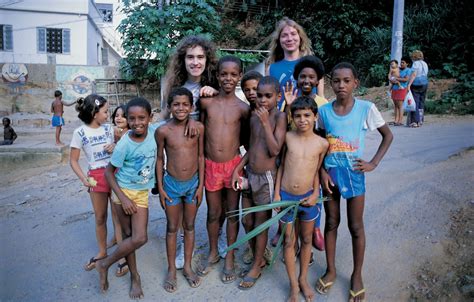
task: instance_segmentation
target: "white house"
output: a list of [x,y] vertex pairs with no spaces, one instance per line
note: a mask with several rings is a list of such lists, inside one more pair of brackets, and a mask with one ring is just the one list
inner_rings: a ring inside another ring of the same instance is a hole
[[120,39],[116,32],[113,20],[116,19],[118,23],[121,18],[114,18],[114,14],[118,14],[116,8],[119,0],[105,0],[101,1],[85,0],[0,0],[0,63],[51,64],[78,65],[100,65],[117,66],[122,55]]

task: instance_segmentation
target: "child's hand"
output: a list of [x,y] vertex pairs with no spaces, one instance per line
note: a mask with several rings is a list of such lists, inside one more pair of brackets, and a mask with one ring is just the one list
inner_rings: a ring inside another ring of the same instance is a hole
[[335,186],[330,176],[325,169],[321,168],[320,177],[321,175],[321,182],[323,189],[324,190],[331,194],[333,193],[330,187],[334,187]]
[[200,96],[203,97],[209,97],[214,96],[218,94],[218,90],[217,90],[212,87],[209,86],[205,86],[200,89]]
[[171,199],[164,190],[159,188],[159,193],[160,201],[162,209],[166,211],[166,200],[170,201],[169,202],[173,201]]
[[296,88],[294,91],[293,82],[291,81],[287,81],[286,86],[284,86],[283,90],[285,101],[287,106],[290,106],[297,97],[298,90]]
[[232,177],[231,181],[232,187],[234,190],[235,191],[239,191],[240,189],[240,177],[238,169],[237,168],[233,170]]
[[260,107],[255,109],[255,112],[259,119],[262,124],[262,125],[268,123],[269,121],[269,113],[267,109],[263,107]]
[[[281,197],[279,193],[276,193],[274,196],[274,202],[279,202],[281,201]],[[279,206],[278,208],[274,208],[275,212],[279,213],[281,210],[281,209]]]
[[359,159],[356,159],[354,164],[353,165],[354,170],[364,172],[368,172],[372,171],[378,166],[370,162],[367,162],[362,159],[358,158]]
[[300,205],[306,207],[311,207],[317,204],[319,196],[319,190],[316,194],[312,194],[309,196],[301,200]]
[[[91,184],[90,179],[89,177],[85,178],[82,178],[81,181],[85,187],[90,188],[88,187],[93,187],[95,186]],[[93,181],[93,178],[92,179]]]
[[122,201],[122,207],[126,215],[131,215],[137,212],[137,207],[135,203],[128,198],[126,198],[126,199]]
[[184,135],[190,137],[188,138],[192,138],[199,135],[199,130],[197,127],[196,121],[190,118],[187,123],[186,128],[185,126],[185,131]]
[[108,144],[104,146],[104,150],[108,153],[111,154],[113,151],[116,145],[115,143],[110,143],[112,144]]
[[200,185],[196,191],[195,196],[192,198],[197,201],[196,202],[197,208],[201,205],[203,194],[203,187],[201,186]]

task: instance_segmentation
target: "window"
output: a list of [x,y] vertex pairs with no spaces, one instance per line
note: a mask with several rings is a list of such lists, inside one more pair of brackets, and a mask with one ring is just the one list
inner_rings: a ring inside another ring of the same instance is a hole
[[113,5],[111,4],[96,4],[96,6],[99,11],[101,16],[102,16],[103,22],[112,23],[113,21]]
[[12,27],[13,26],[9,25],[0,24],[0,51],[12,51],[13,49],[13,40]]
[[37,28],[37,48],[39,53],[59,53],[70,54],[70,29],[52,28]]

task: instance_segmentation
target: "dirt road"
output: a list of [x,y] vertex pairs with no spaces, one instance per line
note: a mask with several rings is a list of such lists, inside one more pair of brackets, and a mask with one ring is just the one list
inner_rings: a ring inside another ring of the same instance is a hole
[[[392,147],[379,167],[367,176],[367,186],[365,220],[367,243],[364,273],[367,298],[371,301],[406,301],[418,293],[423,297],[420,273],[434,265],[447,274],[457,262],[472,263],[472,249],[472,237],[459,249],[446,248],[457,239],[452,237],[452,214],[463,207],[472,210],[474,206],[474,120],[470,117],[448,117],[438,118],[429,116],[425,125],[418,129],[399,127],[392,128],[395,137]],[[128,301],[129,277],[116,278],[111,272],[109,292],[105,295],[99,293],[97,272],[85,272],[81,267],[96,251],[93,215],[88,195],[66,163],[55,167],[35,168],[20,167],[14,171],[2,171],[0,178],[1,261],[0,266],[0,301]],[[137,254],[146,301],[285,301],[288,291],[288,284],[284,265],[279,261],[271,271],[266,271],[253,289],[244,292],[237,288],[237,282],[225,286],[219,279],[223,261],[217,264],[198,289],[191,289],[179,273],[178,278],[178,292],[169,295],[161,288],[166,272],[165,233],[165,217],[156,197],[151,197],[149,229],[149,241]],[[350,238],[344,218],[339,233],[337,255],[338,277],[329,295],[315,297],[319,301],[343,301],[347,299],[352,262]],[[206,205],[203,205],[198,214],[196,227],[197,245],[196,255],[207,252],[207,236],[205,230]],[[316,263],[310,269],[309,281],[314,285],[325,269],[324,253],[315,251]],[[366,159],[374,153],[380,137],[376,131],[367,136]],[[464,297],[455,287],[450,293],[455,301]],[[461,273],[454,269],[451,273],[453,280]],[[469,229],[462,232],[472,231],[472,219]],[[240,262],[242,248],[238,253]]]

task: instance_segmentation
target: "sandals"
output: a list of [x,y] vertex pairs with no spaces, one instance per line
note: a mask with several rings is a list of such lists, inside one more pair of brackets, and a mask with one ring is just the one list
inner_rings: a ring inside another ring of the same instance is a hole
[[174,293],[177,289],[177,280],[175,279],[166,279],[163,288],[169,293]]
[[[355,292],[352,290],[349,291],[350,295],[349,300],[349,302],[352,302],[356,299],[355,298],[365,293],[365,288],[364,288],[360,290],[356,292]],[[364,302],[366,300],[365,297],[360,301]]]
[[185,279],[186,279],[188,283],[191,288],[198,288],[201,284],[201,279],[196,273],[194,276],[190,276],[186,274],[183,271],[183,275]]
[[[251,289],[255,285],[257,281],[261,276],[263,274],[259,273],[260,274],[256,277],[255,278],[253,277],[247,276],[249,275],[244,276],[239,284],[239,289],[243,290],[247,290]],[[243,284],[247,282],[248,286],[244,286]]]
[[220,260],[220,259],[219,255],[212,259],[205,260],[202,262],[206,262],[204,266],[202,263],[198,266],[200,266],[196,272],[198,276],[203,277],[208,275],[211,270],[211,267],[215,264],[217,264]]
[[237,279],[237,274],[236,276],[235,268],[230,269],[226,269],[224,266],[223,272],[223,276],[222,274],[221,281],[225,284],[229,284],[233,282]]
[[323,295],[327,295],[331,287],[333,286],[334,282],[332,281],[324,282],[321,277],[320,279],[319,277],[318,282],[319,284],[316,285],[316,290],[319,294]]
[[94,269],[96,266],[96,262],[99,260],[105,259],[108,256],[105,256],[101,258],[96,258],[92,257],[84,267],[84,268],[86,271],[90,271]]
[[121,277],[125,275],[129,272],[129,269],[127,261],[120,263],[117,265],[117,269],[116,274],[115,272],[116,277]]

